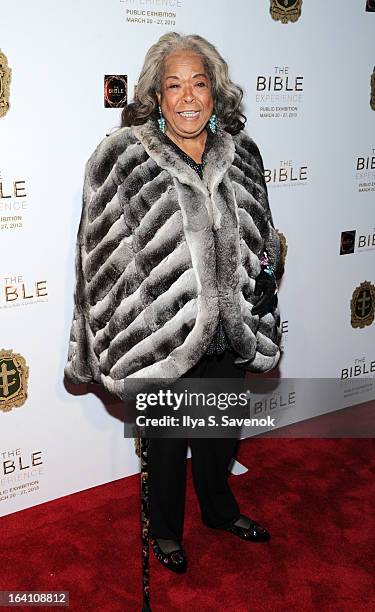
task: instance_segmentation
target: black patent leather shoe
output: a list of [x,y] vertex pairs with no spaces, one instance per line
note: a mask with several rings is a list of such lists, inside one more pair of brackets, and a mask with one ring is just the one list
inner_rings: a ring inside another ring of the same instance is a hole
[[150,537],[150,541],[154,554],[158,560],[163,566],[172,571],[179,574],[187,572],[187,559],[186,554],[183,548],[181,547],[168,553],[163,552],[163,551],[158,544],[155,538]]
[[233,524],[228,527],[224,528],[224,530],[234,534],[244,540],[255,542],[265,542],[270,540],[270,533],[259,523],[248,517],[241,515],[241,517],[246,519],[250,521],[250,526],[247,528],[243,527]]

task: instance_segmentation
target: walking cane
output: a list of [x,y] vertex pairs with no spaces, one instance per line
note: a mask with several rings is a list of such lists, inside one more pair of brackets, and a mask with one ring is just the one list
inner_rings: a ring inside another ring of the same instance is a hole
[[150,583],[149,562],[149,518],[148,473],[148,446],[149,440],[141,435],[140,434],[138,439],[139,449],[139,453],[141,461],[141,527],[142,549],[142,568],[143,590],[143,603],[142,612],[152,612],[150,606]]

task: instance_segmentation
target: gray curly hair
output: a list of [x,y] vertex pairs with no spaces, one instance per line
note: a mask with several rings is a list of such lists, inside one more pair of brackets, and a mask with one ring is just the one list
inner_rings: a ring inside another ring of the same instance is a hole
[[134,99],[122,112],[121,121],[122,126],[140,125],[144,123],[151,117],[158,118],[158,103],[156,93],[161,91],[161,81],[165,60],[171,53],[182,50],[193,51],[201,57],[211,81],[215,112],[222,123],[225,130],[232,134],[240,132],[244,127],[246,118],[242,111],[243,90],[230,80],[228,65],[213,45],[199,35],[181,35],[175,32],[170,32],[161,36],[155,44],[151,46],[146,54],[143,66],[140,74]]

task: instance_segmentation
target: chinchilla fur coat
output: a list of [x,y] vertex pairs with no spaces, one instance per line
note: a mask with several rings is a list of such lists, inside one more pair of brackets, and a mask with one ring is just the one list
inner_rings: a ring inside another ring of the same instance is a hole
[[236,362],[253,371],[263,372],[275,368],[280,356],[280,318],[278,308],[262,317],[252,314],[252,307],[258,298],[254,294],[255,278],[261,272],[260,258],[265,249],[277,275],[281,265],[280,238],[274,226],[268,202],[262,158],[254,141],[244,132],[232,136],[219,125],[218,133],[211,136],[205,160],[203,180],[181,157],[151,118],[145,124],[117,130],[101,142],[88,161],[86,167],[82,210],[76,245],[74,310],[65,375],[73,383],[99,382],[111,393],[123,399],[126,380],[130,378],[179,379],[204,355],[217,329],[219,314],[228,339],[237,356]]

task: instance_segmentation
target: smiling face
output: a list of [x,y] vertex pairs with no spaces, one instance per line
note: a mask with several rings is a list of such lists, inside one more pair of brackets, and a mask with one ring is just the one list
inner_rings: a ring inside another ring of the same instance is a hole
[[179,51],[171,54],[166,58],[163,74],[161,80],[161,91],[157,95],[167,127],[167,133],[178,139],[185,138],[193,139],[201,134],[213,112],[214,104],[210,79],[200,56],[190,51]]

